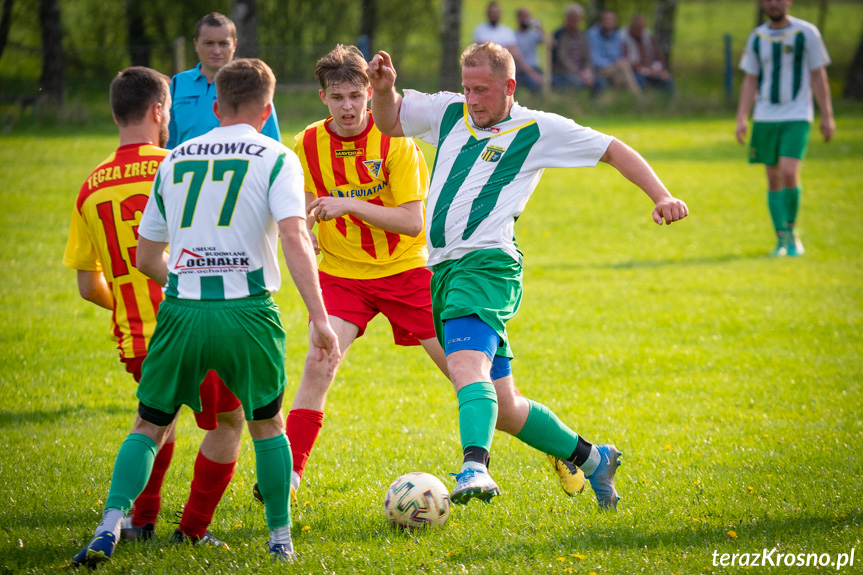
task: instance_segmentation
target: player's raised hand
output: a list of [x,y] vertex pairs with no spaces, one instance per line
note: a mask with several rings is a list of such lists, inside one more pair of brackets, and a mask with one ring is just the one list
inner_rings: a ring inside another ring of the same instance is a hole
[[685,202],[673,197],[668,197],[658,202],[655,207],[652,214],[653,219],[658,225],[662,225],[663,221],[667,224],[680,220],[688,216],[689,212],[688,208]]
[[332,376],[340,362],[341,354],[338,338],[328,321],[320,322],[312,320],[311,324],[313,328],[310,332],[311,340],[311,344],[314,350],[314,358],[319,361],[327,360],[328,364],[327,373],[328,377]]
[[376,91],[385,91],[390,90],[394,87],[397,75],[390,56],[386,51],[379,51],[368,64],[367,70],[372,88]]

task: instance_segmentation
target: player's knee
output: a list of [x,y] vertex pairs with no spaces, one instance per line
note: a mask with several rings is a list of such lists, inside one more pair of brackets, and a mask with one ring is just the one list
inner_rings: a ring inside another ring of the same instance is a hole
[[220,427],[225,426],[241,431],[244,424],[244,411],[242,407],[236,409],[231,411],[218,413],[217,418]]

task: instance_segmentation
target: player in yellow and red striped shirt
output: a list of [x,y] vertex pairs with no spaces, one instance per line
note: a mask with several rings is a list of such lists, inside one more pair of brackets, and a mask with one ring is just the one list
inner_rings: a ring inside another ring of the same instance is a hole
[[[428,254],[423,230],[429,170],[421,153],[412,139],[387,137],[379,132],[367,107],[371,93],[364,57],[356,47],[339,45],[318,62],[315,73],[321,84],[319,95],[332,116],[311,125],[295,137],[295,151],[303,164],[310,229],[317,220],[317,242],[322,257],[319,274],[324,300],[344,358],[351,343],[364,332],[369,321],[380,312],[390,321],[396,345],[411,346],[421,345],[442,371],[447,374],[444,354],[436,338],[431,314],[430,273],[425,266]],[[286,422],[293,456],[292,493],[298,488],[304,467],[322,426],[326,394],[336,374],[327,375],[327,362],[309,353],[299,388]]]
[[[112,311],[111,336],[117,342],[121,361],[137,383],[141,376],[141,369],[156,322],[156,314],[163,297],[161,287],[136,269],[137,228],[159,166],[169,151],[162,148],[167,140],[171,104],[167,77],[149,68],[133,67],[120,72],[111,85],[111,105],[114,118],[119,127],[120,146],[92,172],[82,185],[75,204],[63,264],[77,271],[78,292],[84,299]],[[233,474],[237,458],[225,437],[239,439],[243,423],[242,408],[235,422],[233,416],[241,405],[214,372],[210,372],[201,384],[203,411],[195,416],[200,428],[208,430],[197,458],[190,496],[180,523],[181,535],[194,541],[215,544],[221,543],[207,531],[216,507]],[[160,488],[174,450],[173,432],[155,458],[151,479],[143,492],[135,501],[132,516],[127,518],[122,530],[123,538],[148,538],[152,536],[161,503]]]

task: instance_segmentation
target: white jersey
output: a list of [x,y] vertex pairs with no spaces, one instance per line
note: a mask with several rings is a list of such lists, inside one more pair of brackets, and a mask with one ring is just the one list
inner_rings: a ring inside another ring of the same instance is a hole
[[508,118],[488,130],[472,126],[463,95],[444,92],[432,95],[405,89],[400,112],[401,127],[404,133],[434,145],[437,150],[427,204],[426,234],[429,248],[429,266],[459,258],[472,251],[483,249],[500,249],[518,261],[519,257],[514,235],[515,221],[524,209],[545,168],[595,166],[614,138],[557,115],[528,109],[514,103]]
[[491,41],[505,47],[516,44],[516,38],[515,31],[511,28],[502,24],[492,25],[488,22],[483,22],[475,27],[473,32],[474,42],[480,44]]
[[758,77],[758,89],[753,114],[753,121],[770,122],[803,120],[811,122],[814,117],[810,72],[830,64],[830,59],[818,29],[808,22],[788,16],[789,25],[779,29],[772,29],[767,22],[759,26],[750,34],[738,67],[745,72]]
[[296,155],[282,144],[257,132],[250,124],[216,128],[204,135],[178,145],[161,164],[139,227],[139,235],[152,241],[169,243],[169,279],[164,291],[166,295],[184,299],[205,300],[235,299],[275,292],[280,287],[280,274],[277,256],[277,222],[288,217],[305,217],[302,168]]

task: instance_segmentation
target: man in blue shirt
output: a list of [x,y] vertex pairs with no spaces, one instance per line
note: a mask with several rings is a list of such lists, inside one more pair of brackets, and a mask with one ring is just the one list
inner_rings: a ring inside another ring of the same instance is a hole
[[[223,66],[232,61],[237,45],[236,27],[232,20],[219,13],[213,12],[203,17],[196,25],[194,46],[200,60],[196,67],[173,76],[170,87],[172,102],[169,139],[166,148],[171,149],[190,139],[205,134],[220,124],[213,111],[213,103],[216,99],[215,74]],[[261,133],[281,142],[281,138],[275,108],[275,106]]]
[[615,87],[621,89],[626,89],[637,97],[642,96],[642,91],[635,77],[631,64],[624,54],[624,39],[618,27],[618,21],[616,13],[612,11],[603,11],[600,16],[599,22],[588,29],[587,35],[592,63],[598,76],[607,80]]

